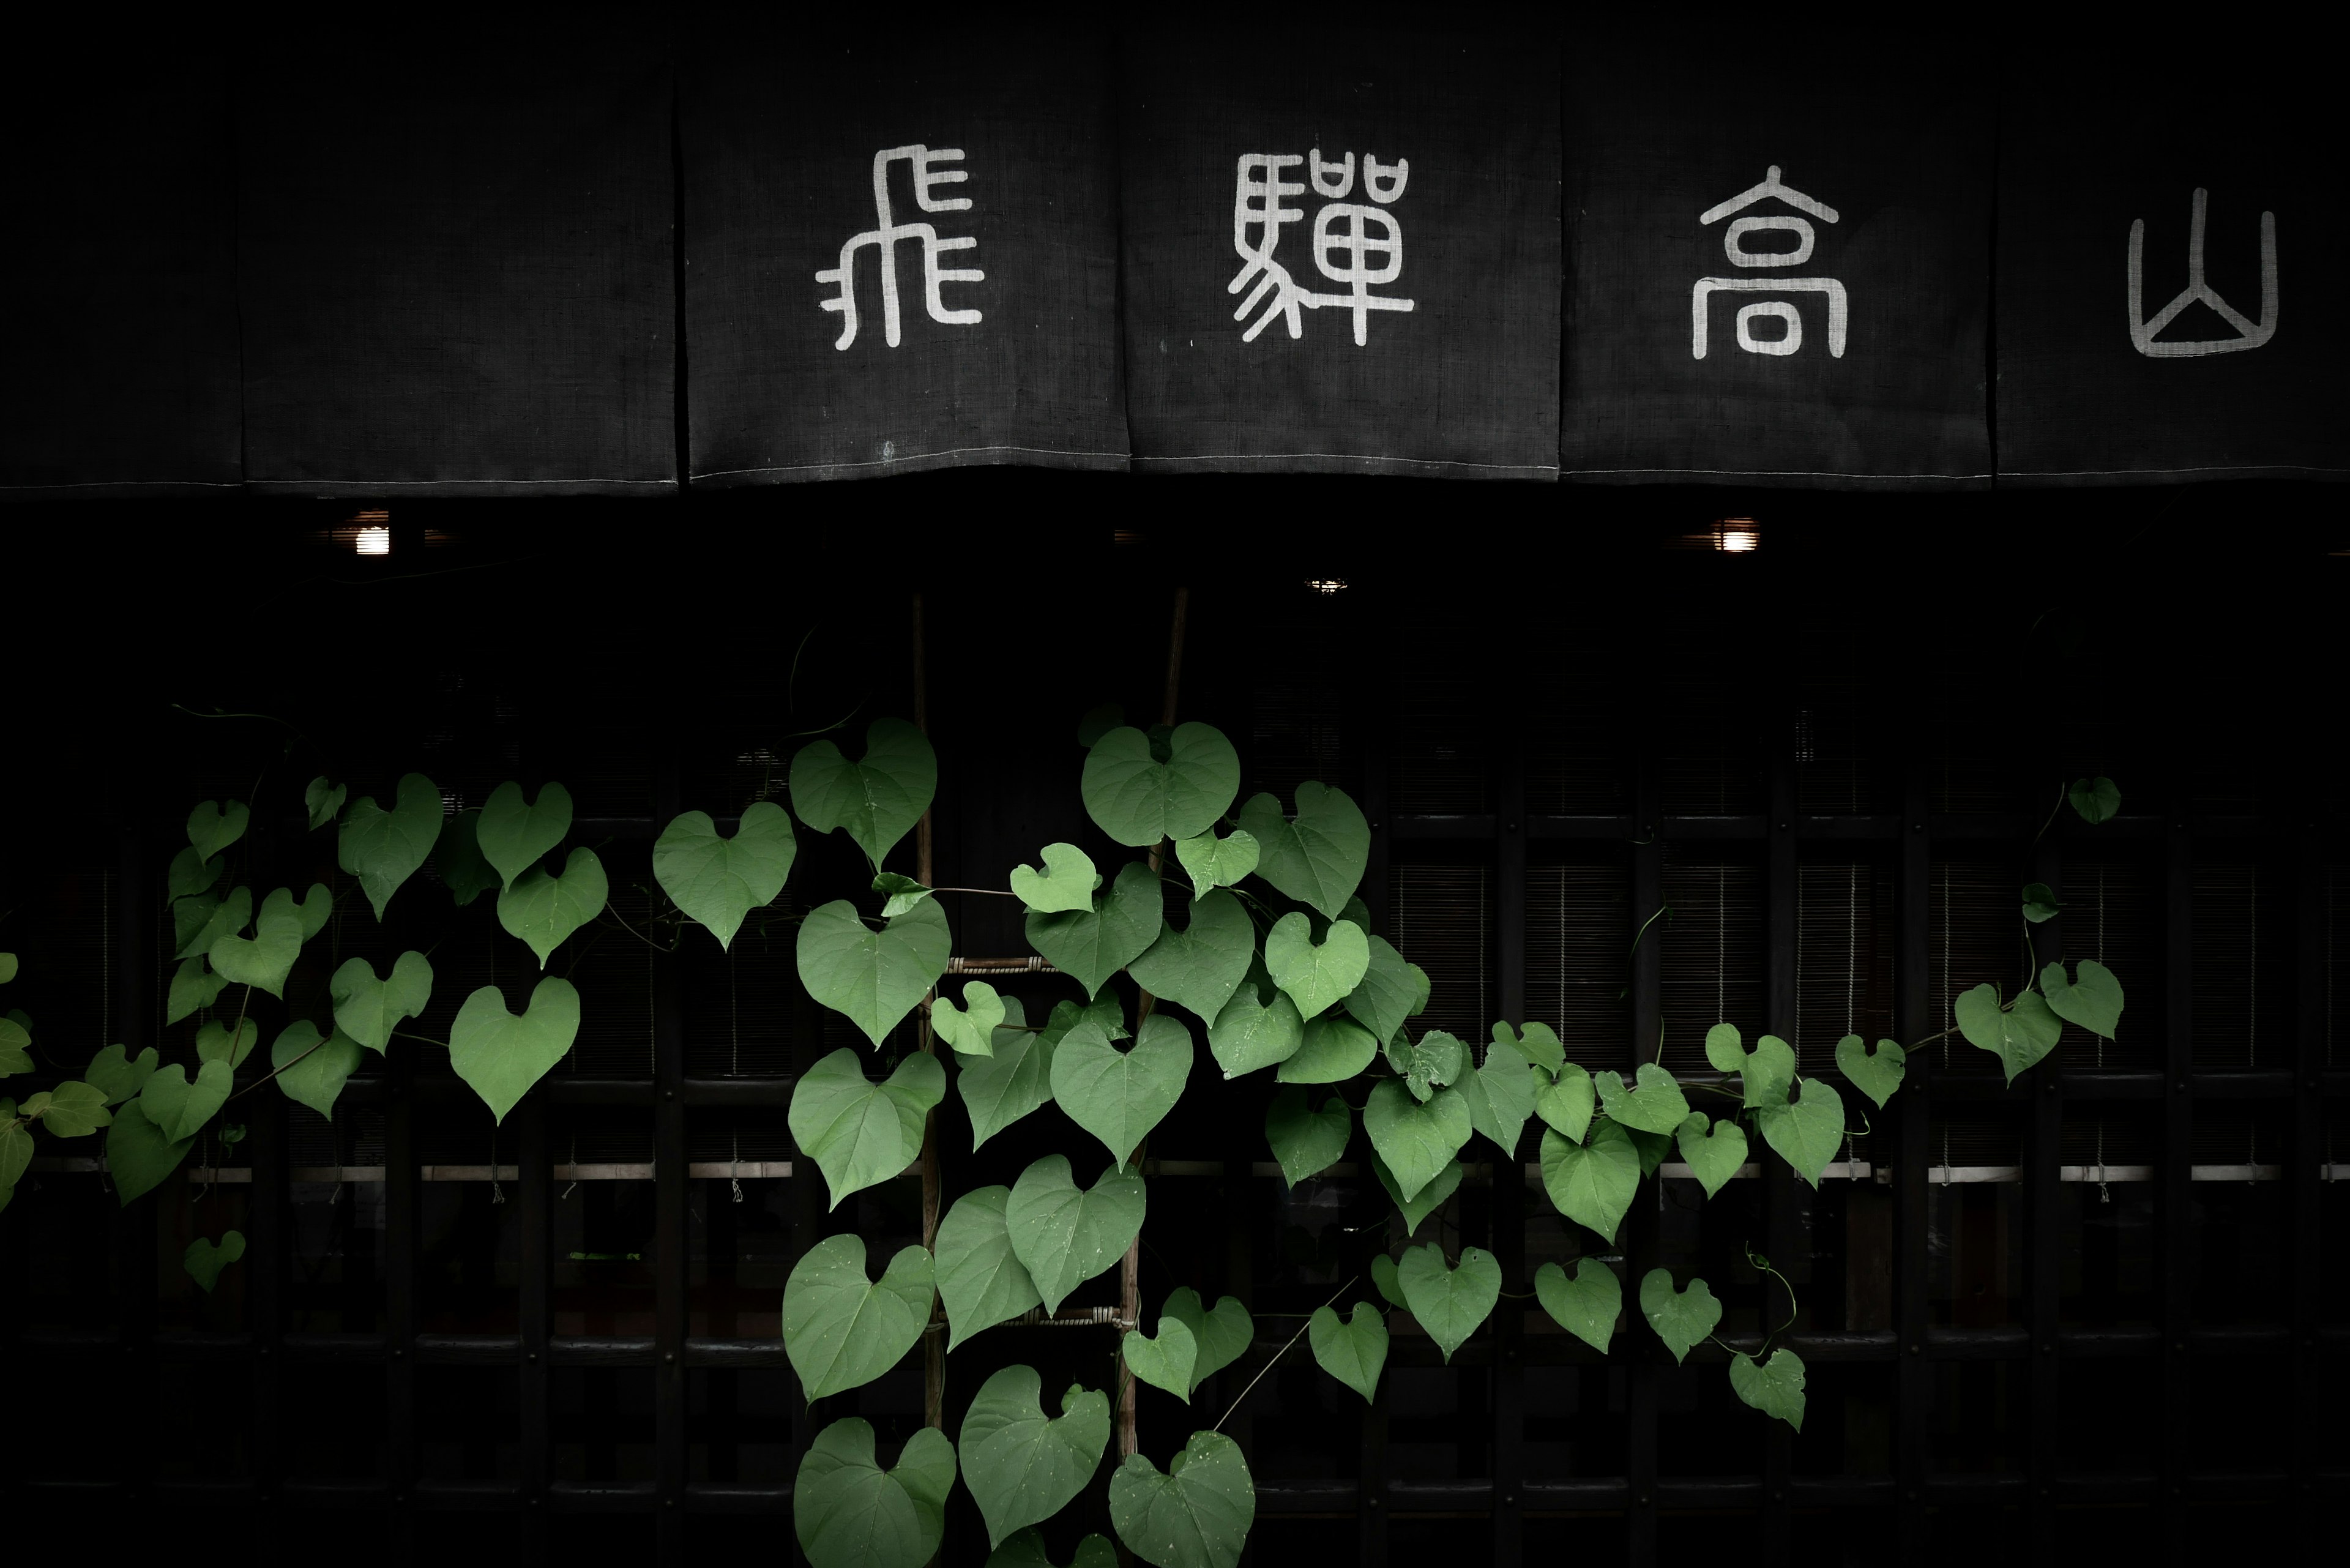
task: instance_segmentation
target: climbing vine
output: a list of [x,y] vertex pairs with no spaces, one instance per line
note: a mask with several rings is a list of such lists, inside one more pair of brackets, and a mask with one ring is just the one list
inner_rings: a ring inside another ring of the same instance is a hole
[[[788,803],[752,802],[728,836],[701,809],[666,824],[650,857],[669,927],[699,926],[723,949],[785,888],[803,830],[847,835],[870,864],[872,898],[824,902],[796,919],[796,969],[810,996],[850,1020],[879,1053],[910,1018],[918,1044],[877,1075],[862,1049],[837,1049],[799,1078],[787,1114],[796,1148],[822,1177],[830,1205],[908,1170],[924,1154],[933,1108],[959,1095],[977,1146],[1053,1106],[1067,1137],[1015,1179],[942,1201],[932,1241],[878,1260],[853,1232],[816,1241],[791,1273],[783,1302],[783,1344],[809,1401],[863,1386],[898,1366],[936,1323],[949,1354],[988,1328],[1063,1302],[1126,1258],[1148,1220],[1145,1144],[1191,1087],[1202,1044],[1222,1079],[1272,1075],[1263,1136],[1288,1184],[1324,1173],[1357,1146],[1399,1216],[1389,1245],[1292,1335],[1340,1384],[1373,1399],[1390,1349],[1389,1308],[1406,1312],[1448,1360],[1495,1311],[1506,1281],[1491,1252],[1410,1240],[1462,1181],[1472,1139],[1512,1165],[1528,1125],[1538,1125],[1542,1187],[1562,1219],[1613,1244],[1642,1184],[1674,1153],[1710,1198],[1765,1148],[1814,1187],[1854,1129],[1839,1089],[1800,1072],[1790,1043],[1717,1023],[1702,1043],[1717,1077],[1680,1079],[1655,1062],[1593,1074],[1544,1023],[1496,1021],[1482,1055],[1444,1030],[1414,1030],[1431,996],[1428,974],[1378,934],[1359,897],[1372,830],[1347,793],[1317,782],[1241,801],[1242,760],[1222,732],[1199,722],[1139,728],[1098,711],[1081,725],[1080,799],[1094,826],[1134,856],[1107,867],[1069,842],[1048,843],[994,889],[941,889],[882,866],[931,806],[939,763],[920,727],[889,717],[869,723],[855,761],[831,738],[806,744],[789,765]],[[234,1102],[266,1085],[328,1117],[353,1071],[406,1042],[436,1047],[500,1121],[577,1041],[582,999],[550,961],[609,905],[609,879],[562,785],[501,784],[478,808],[450,814],[432,780],[407,774],[386,805],[321,776],[305,791],[307,830],[333,833],[338,880],[255,895],[243,875],[250,803],[201,803],[165,875],[175,963],[165,1004],[173,1059],[109,1044],[73,1078],[0,1106],[0,1208],[44,1137],[106,1137],[107,1169],[125,1205],[163,1182],[203,1137],[234,1142]],[[984,1381],[955,1434],[927,1426],[885,1467],[867,1421],[834,1420],[814,1439],[796,1479],[795,1532],[816,1568],[919,1568],[937,1549],[958,1480],[985,1520],[996,1568],[1047,1563],[1039,1527],[1096,1485],[1127,1389],[1069,1388],[1049,1411],[1039,1373],[1014,1365]],[[425,952],[359,951],[334,967],[319,1008],[264,1029],[305,950],[361,899],[376,921],[430,860],[454,906],[494,893],[496,921],[541,970],[518,1013],[496,984],[465,997],[443,1043],[410,1033],[437,982]],[[1144,1451],[1124,1453],[1107,1480],[1107,1518],[1133,1555],[1162,1568],[1232,1568],[1254,1516],[1248,1464],[1220,1422],[1191,1433],[1162,1467]],[[2012,996],[1985,982],[1956,998],[1952,1033],[1998,1057],[2010,1082],[2050,1053],[2064,1022],[2111,1038],[2124,1002],[2113,973],[2091,961],[2040,965]],[[1780,1337],[1794,1320],[1793,1286],[1755,1252],[1748,1262],[1787,1289],[1788,1315],[1749,1350],[1716,1337],[1723,1309],[1705,1280],[1651,1269],[1635,1290],[1638,1316],[1678,1361],[1710,1339],[1727,1352],[1730,1389],[1762,1417],[1803,1426],[1805,1366]],[[1183,1287],[1167,1295],[1153,1324],[1121,1322],[1120,1374],[1187,1400],[1258,1338],[1247,1303]],[[1083,992],[1037,1020],[983,979],[941,992],[953,945],[948,895],[1016,898],[1035,951]],[[1590,1254],[1536,1272],[1532,1296],[1559,1325],[1606,1355],[1622,1330],[1624,1282]],[[1846,1035],[1833,1051],[1843,1081],[1881,1109],[1902,1084],[1909,1046]],[[191,1243],[185,1269],[207,1292],[244,1249],[235,1231]],[[0,1017],[0,1077],[36,1072],[31,1020]],[[2113,784],[2080,779],[2060,799],[2093,825],[2119,809]],[[2057,910],[2051,889],[2022,890],[2023,938]],[[1115,1560],[1107,1541],[1087,1536],[1075,1561],[1099,1568]],[[269,1032],[266,1074],[235,1081]],[[0,951],[0,986],[17,979],[17,958]]]

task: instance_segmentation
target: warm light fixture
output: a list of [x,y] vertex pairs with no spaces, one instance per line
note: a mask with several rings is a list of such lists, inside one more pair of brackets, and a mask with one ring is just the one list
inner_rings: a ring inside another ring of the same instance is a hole
[[1334,595],[1346,589],[1349,585],[1345,579],[1333,577],[1307,579],[1305,586],[1324,595]]
[[324,531],[324,536],[334,544],[363,556],[388,556],[392,552],[388,508],[360,509],[340,524]]
[[353,547],[356,554],[363,556],[389,556],[391,547],[390,532],[387,525],[360,526],[355,533]]
[[1760,542],[1759,526],[1752,517],[1721,519],[1715,531],[1715,542],[1717,549],[1731,553],[1750,553],[1758,550]]

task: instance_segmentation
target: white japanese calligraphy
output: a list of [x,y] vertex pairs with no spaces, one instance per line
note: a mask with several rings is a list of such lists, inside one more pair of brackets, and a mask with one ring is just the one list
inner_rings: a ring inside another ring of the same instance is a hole
[[[2266,344],[2274,335],[2278,320],[2278,278],[2274,213],[2263,211],[2261,221],[2262,286],[2261,319],[2256,324],[2229,305],[2206,282],[2204,254],[2208,191],[2198,187],[2192,195],[2189,252],[2189,286],[2149,319],[2143,316],[2145,220],[2134,219],[2129,236],[2127,283],[2130,334],[2136,351],[2149,358],[2193,358],[2253,349]],[[2199,301],[2236,329],[2235,337],[2156,342],[2156,337],[2186,309]]]
[[[1326,163],[1316,147],[1306,155],[1247,153],[1238,159],[1232,227],[1232,246],[1243,264],[1227,288],[1232,295],[1250,290],[1234,313],[1236,322],[1257,313],[1242,337],[1253,342],[1276,317],[1284,320],[1291,339],[1303,337],[1302,310],[1335,307],[1352,314],[1354,343],[1366,347],[1372,311],[1411,312],[1414,300],[1371,292],[1400,278],[1404,262],[1403,229],[1388,207],[1404,194],[1410,175],[1408,159],[1383,165],[1367,152],[1361,161],[1362,189],[1375,205],[1343,200],[1354,192],[1357,169],[1354,152]],[[1308,183],[1284,176],[1303,164],[1315,194],[1330,200],[1315,213],[1307,251],[1321,277],[1347,290],[1329,294],[1305,287],[1275,254],[1283,224],[1304,221],[1304,208],[1286,204],[1288,198],[1305,195]]]
[[882,150],[874,156],[871,176],[876,227],[855,234],[841,246],[837,266],[816,271],[816,281],[836,286],[838,293],[819,302],[822,309],[841,313],[843,325],[835,349],[845,350],[855,341],[859,326],[854,263],[858,252],[869,246],[877,251],[885,340],[891,348],[899,345],[901,335],[896,245],[905,239],[920,240],[922,247],[925,309],[931,319],[943,325],[973,325],[983,319],[979,308],[949,309],[941,296],[942,284],[983,282],[983,270],[941,266],[942,254],[974,247],[975,237],[941,238],[932,223],[895,221],[888,183],[888,166],[900,160],[909,165],[915,202],[921,212],[935,213],[971,210],[969,197],[933,197],[933,188],[967,181],[966,170],[934,167],[963,160],[962,149],[934,150],[917,144]]
[[[1837,211],[1781,182],[1781,166],[1772,165],[1762,182],[1701,213],[1699,222],[1704,227],[1765,199],[1775,200],[1808,216],[1779,214],[1735,218],[1723,232],[1723,248],[1731,265],[1748,269],[1775,269],[1799,265],[1812,258],[1818,235],[1809,218],[1833,224],[1839,221]],[[1848,336],[1849,306],[1845,285],[1835,278],[1735,275],[1700,278],[1692,287],[1692,357],[1705,359],[1709,342],[1709,300],[1714,293],[1820,294],[1825,297],[1829,355],[1843,358]],[[1781,358],[1797,353],[1804,344],[1803,322],[1795,304],[1783,299],[1748,304],[1735,317],[1736,343],[1743,352]],[[1749,235],[1774,232],[1794,234],[1797,243],[1793,250],[1767,252],[1748,247]],[[1774,336],[1760,337],[1752,330],[1757,321],[1779,322]]]

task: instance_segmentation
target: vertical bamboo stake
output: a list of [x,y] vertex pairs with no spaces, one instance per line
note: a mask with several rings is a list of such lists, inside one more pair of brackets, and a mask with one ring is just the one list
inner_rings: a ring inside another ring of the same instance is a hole
[[[1188,612],[1188,587],[1175,588],[1160,724],[1171,726],[1175,721]],[[1139,1268],[1139,1232],[1121,1261],[1119,1314],[1121,1355],[1124,1335],[1139,1328],[1140,1307]],[[1122,1379],[1117,1414],[1118,1452],[1121,1459],[1139,1451],[1136,1381],[1129,1377]],[[1149,1015],[1154,999],[1146,989],[1139,992],[1137,1018],[1137,1033]],[[1165,846],[1163,841],[1150,852],[1149,862],[1154,874],[1162,867]]]
[[[930,1321],[923,1336],[926,1426],[942,1430],[945,1380],[944,1321],[939,1299],[934,1293]],[[922,1190],[922,1245],[934,1253],[941,1203],[941,1181],[934,1108],[926,1114],[920,1164]],[[926,608],[922,594],[918,590],[911,597],[911,650],[914,722],[927,735]],[[926,886],[933,885],[933,840],[931,813],[927,808],[916,826],[917,880]],[[937,993],[933,988],[919,1012],[917,1027],[920,1050],[936,1055],[936,1040],[931,1026],[929,1005]]]

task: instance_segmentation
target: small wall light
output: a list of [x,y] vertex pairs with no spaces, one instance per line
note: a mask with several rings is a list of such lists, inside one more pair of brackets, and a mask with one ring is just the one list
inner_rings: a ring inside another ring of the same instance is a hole
[[1715,532],[1715,545],[1721,551],[1732,553],[1751,553],[1759,549],[1760,538],[1759,526],[1752,517],[1725,518],[1718,524]]
[[1305,586],[1314,590],[1324,595],[1335,595],[1347,588],[1349,585],[1345,579],[1334,577],[1306,579]]

